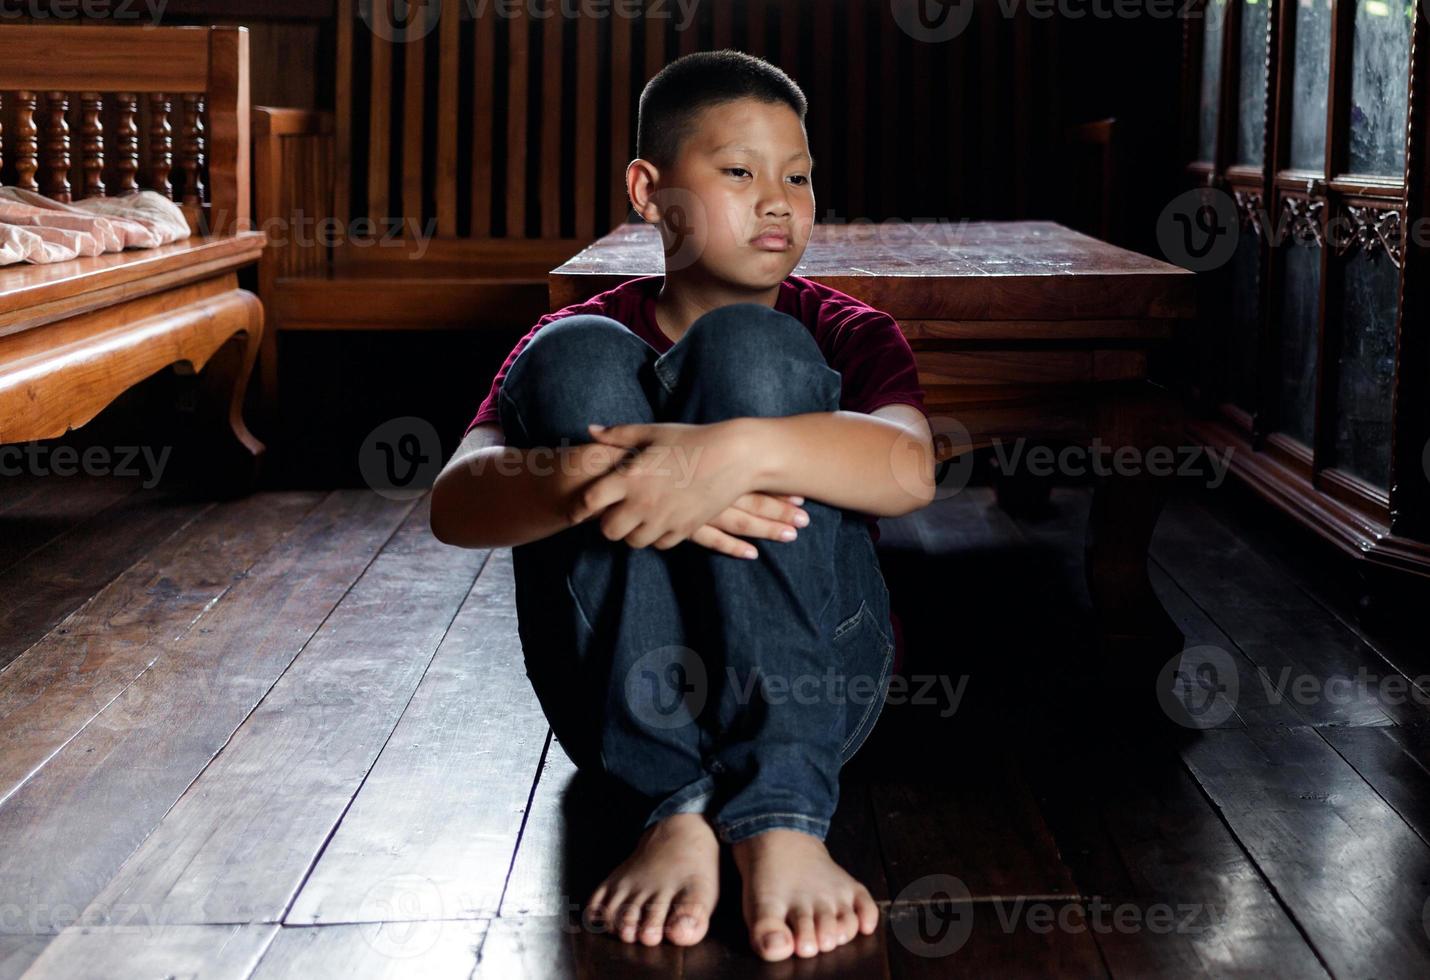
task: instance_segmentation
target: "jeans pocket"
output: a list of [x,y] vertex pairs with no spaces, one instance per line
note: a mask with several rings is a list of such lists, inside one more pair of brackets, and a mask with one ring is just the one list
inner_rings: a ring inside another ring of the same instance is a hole
[[840,749],[841,765],[853,757],[871,732],[885,702],[892,664],[894,647],[885,628],[879,624],[877,609],[881,607],[862,599],[858,610],[835,627],[832,639],[834,652],[843,668],[846,706],[846,735]]

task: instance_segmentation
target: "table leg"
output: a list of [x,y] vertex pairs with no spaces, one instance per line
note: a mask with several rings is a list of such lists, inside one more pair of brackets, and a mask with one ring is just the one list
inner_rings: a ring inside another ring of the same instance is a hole
[[1123,460],[1136,456],[1137,465],[1113,465],[1114,472],[1100,477],[1094,491],[1085,542],[1086,577],[1092,599],[1104,668],[1153,698],[1153,687],[1141,682],[1155,675],[1167,660],[1183,648],[1183,635],[1154,593],[1148,569],[1150,539],[1171,486],[1172,475],[1154,475],[1146,468],[1147,451],[1157,446],[1174,448],[1172,421],[1175,417],[1170,395],[1148,382],[1113,387],[1098,399],[1094,429],[1105,447],[1128,447]]

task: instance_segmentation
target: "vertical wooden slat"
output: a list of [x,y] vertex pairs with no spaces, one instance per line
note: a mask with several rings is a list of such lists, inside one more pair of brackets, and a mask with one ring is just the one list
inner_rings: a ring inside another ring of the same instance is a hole
[[[542,108],[540,203],[542,238],[552,239],[560,237],[561,211],[561,195],[560,174],[563,151],[561,120],[564,56],[563,41],[567,18],[555,13],[547,17],[541,29],[543,33]],[[613,54],[613,69],[621,60]],[[617,17],[613,24],[613,32],[622,19]]]
[[617,15],[611,21],[611,177],[612,191],[609,214],[611,224],[623,223],[629,211],[629,196],[626,190],[625,171],[633,155],[631,144],[632,119],[630,115],[631,77],[631,18]]
[[[1029,136],[1033,124],[1034,102],[1031,92],[1033,76],[1032,51],[1032,19],[1023,9],[1015,13],[1013,27],[1013,79],[1014,89],[1012,105],[1013,131],[1013,182],[1015,215],[1021,219],[1029,214],[1028,186]],[[1041,115],[1041,108],[1036,114]]]
[[678,39],[678,50],[681,56],[689,54],[699,50],[700,19],[706,6],[705,4],[694,4],[687,19],[676,12],[680,8],[669,8],[670,14],[677,29]]
[[5,150],[3,122],[5,113],[5,101],[4,93],[0,91],[0,174],[3,174],[5,154]]
[[591,17],[578,18],[575,153],[575,193],[576,237],[584,239],[594,239],[608,230],[596,228],[596,162],[597,158],[596,101],[599,97],[597,90],[597,22]]
[[181,134],[180,164],[183,175],[182,204],[198,206],[204,203],[206,189],[203,183],[203,167],[205,160],[205,139],[202,115],[203,95],[198,93],[184,93],[182,97],[183,105],[183,120]]
[[335,216],[344,227],[351,216],[351,155],[353,106],[351,88],[353,81],[353,36],[355,16],[354,0],[338,0],[335,73],[334,156],[335,173],[334,204]]
[[[401,167],[403,229],[421,228],[423,216],[422,188],[423,184],[423,140],[426,31],[418,27],[406,41],[403,48],[404,60],[403,99],[403,133]],[[417,18],[432,17],[437,9],[422,6],[414,13]]]
[[71,201],[71,186],[68,178],[71,165],[69,128],[66,119],[69,103],[66,93],[57,91],[46,92],[46,122],[42,162],[43,194],[58,201],[67,202]]
[[[212,191],[209,212],[209,225],[216,235],[251,229],[251,148],[250,130],[252,110],[250,91],[248,30],[240,27],[215,27],[210,30],[210,73],[207,147],[201,144],[201,152],[206,153]],[[201,97],[198,108],[205,108]],[[199,173],[203,172],[201,156]]]
[[114,127],[110,156],[113,172],[114,194],[124,194],[138,190],[137,177],[139,166],[139,133],[137,123],[138,101],[135,93],[120,93],[115,98],[116,123]]
[[[931,90],[930,66],[931,48],[936,44],[942,45],[950,42],[934,42],[918,37],[912,37],[912,117],[917,127],[937,125],[930,110]],[[942,189],[929,184],[944,179],[940,168],[918,168],[911,189],[919,200],[927,200],[936,196]]]
[[[439,54],[437,136],[435,179],[438,236],[455,237],[458,230],[457,209],[459,110],[460,0],[444,0],[439,23]],[[473,126],[473,170],[481,157],[490,166],[490,143],[483,144],[483,132],[490,133],[489,119],[484,132],[482,115],[478,111]],[[486,105],[490,105],[491,76],[488,61],[483,61],[479,51],[474,74],[475,94],[479,108],[482,91],[488,92]],[[478,199],[485,199],[490,183],[473,179],[471,188],[474,215],[471,234],[480,238],[490,230],[477,221],[475,205]],[[482,20],[489,28],[491,16],[483,13]]]
[[801,0],[786,0],[776,6],[781,46],[779,62],[781,67],[793,77],[798,77],[799,69],[799,33],[801,18]]
[[[886,220],[897,215],[896,197],[898,184],[897,168],[899,160],[896,125],[898,113],[894,111],[880,112],[881,132],[879,147],[881,161],[879,183],[881,189],[878,220]],[[880,66],[878,100],[883,105],[898,105],[901,97],[898,84],[897,41],[899,30],[888,11],[884,9],[878,18]]]
[[762,57],[766,57],[766,10],[767,0],[748,0],[747,13],[746,50],[751,53]]
[[37,108],[37,95],[33,92],[20,91],[16,93],[15,132],[16,185],[24,190],[39,191],[35,176],[38,167],[37,129],[34,115]]
[[723,50],[733,46],[733,3],[722,3],[714,5],[712,41],[712,47],[716,50]]
[[173,148],[172,127],[170,121],[172,102],[167,93],[152,93],[150,97],[150,133],[149,150],[150,162],[149,187],[173,200],[173,189],[170,178],[173,159],[172,152]]
[[980,146],[982,186],[979,190],[986,215],[987,203],[996,200],[1001,188],[998,184],[1005,160],[1002,144],[1002,131],[999,125],[1000,67],[999,51],[1005,25],[994,8],[988,7],[978,11],[981,54],[979,68],[983,82],[980,88],[982,99],[980,129]]
[[[479,6],[475,23],[473,87],[473,108],[471,196],[471,235],[475,238],[491,238],[493,216],[492,199],[495,110],[492,80],[494,76],[495,48],[495,14],[489,6]],[[444,33],[444,71],[446,63],[446,37]],[[455,198],[451,207],[455,217]],[[452,165],[455,174],[455,149]],[[449,0],[455,8],[457,0]]]
[[816,97],[826,108],[818,113],[814,136],[815,146],[810,150],[819,169],[811,174],[811,179],[820,178],[815,182],[816,202],[821,191],[827,195],[834,191],[832,180],[843,171],[843,167],[836,164],[833,134],[834,106],[847,104],[844,100],[834,100],[834,4],[819,3],[815,5],[814,36],[816,56],[814,60],[814,81]]
[[[506,222],[506,237],[524,239],[526,211],[526,165],[529,153],[527,115],[530,94],[529,77],[529,19],[527,10],[518,8],[508,20],[509,43],[507,121],[507,160],[505,188]],[[584,16],[582,22],[594,20]]]
[[646,16],[644,20],[645,42],[645,81],[649,81],[666,65],[666,48],[665,19]]
[[867,81],[865,51],[865,23],[866,11],[865,0],[849,0],[846,26],[849,57],[847,64],[848,79],[847,112],[849,137],[844,148],[848,176],[847,197],[850,218],[867,217],[865,191],[867,147],[869,142],[862,138],[865,128]]
[[105,187],[103,179],[104,157],[104,143],[101,116],[103,102],[99,92],[83,92],[81,96],[82,113],[81,118],[81,198],[105,196]]
[[[370,128],[368,142],[368,214],[376,223],[390,214],[389,187],[391,144],[391,43],[383,31],[371,30]],[[371,0],[373,6],[387,12],[373,12],[374,23],[393,23],[392,8],[393,0]]]

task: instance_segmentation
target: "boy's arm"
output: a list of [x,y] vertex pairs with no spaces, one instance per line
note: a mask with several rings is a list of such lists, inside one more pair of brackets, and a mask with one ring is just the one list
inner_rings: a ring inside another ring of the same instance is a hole
[[921,410],[906,404],[889,404],[868,413],[841,411],[748,419],[756,489],[767,493],[800,495],[832,505],[878,516],[898,516],[930,504],[934,496],[934,452],[931,430]]
[[432,491],[430,524],[434,535],[444,543],[470,548],[509,547],[541,539],[572,526],[569,514],[571,498],[578,487],[613,468],[625,451],[597,444],[583,444],[567,448],[564,455],[549,450],[529,451],[504,445],[500,425],[486,422],[472,429],[439,475]]

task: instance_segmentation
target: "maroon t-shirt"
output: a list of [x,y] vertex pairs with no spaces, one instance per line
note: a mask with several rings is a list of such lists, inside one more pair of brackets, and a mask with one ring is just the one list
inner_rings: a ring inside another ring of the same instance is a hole
[[[928,415],[911,348],[894,318],[843,292],[799,276],[791,276],[781,283],[774,308],[805,323],[829,366],[839,372],[842,379],[841,410],[867,413],[888,404],[908,404]],[[512,350],[497,373],[467,432],[477,425],[490,422],[500,424],[497,396],[507,371],[534,334],[549,323],[568,316],[583,314],[605,315],[621,323],[662,355],[675,343],[659,329],[655,316],[655,300],[665,277],[649,276],[634,279],[585,301],[543,316]],[[902,654],[902,629],[897,617],[893,620],[896,650]],[[873,539],[878,540],[877,518],[867,514]]]

